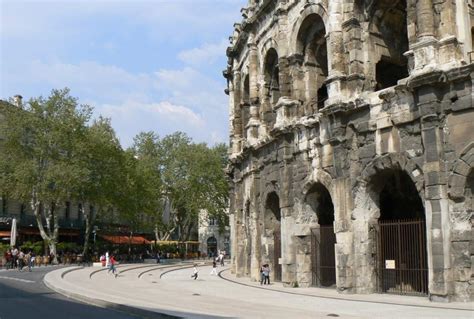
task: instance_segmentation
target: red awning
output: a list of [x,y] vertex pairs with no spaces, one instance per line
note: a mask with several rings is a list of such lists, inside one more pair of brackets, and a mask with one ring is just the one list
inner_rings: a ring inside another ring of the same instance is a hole
[[131,241],[131,244],[137,245],[142,244],[149,244],[152,242],[141,236],[132,236],[131,240],[129,236],[121,235],[100,235],[100,237],[114,244],[129,244]]
[[11,236],[11,232],[9,231],[0,231],[0,237],[9,237]]

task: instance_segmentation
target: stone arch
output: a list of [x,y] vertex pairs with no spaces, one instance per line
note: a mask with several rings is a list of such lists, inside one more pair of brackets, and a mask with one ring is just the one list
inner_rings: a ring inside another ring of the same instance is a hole
[[414,184],[423,202],[424,200],[424,196],[423,192],[424,188],[424,184],[423,171],[420,166],[406,155],[406,153],[390,153],[378,157],[368,163],[362,171],[358,179],[354,188],[356,189],[360,187],[366,187],[371,177],[383,169],[399,169],[406,172]]
[[250,119],[250,77],[248,73],[244,73],[243,75],[242,73],[242,82],[241,87],[242,89],[241,98],[242,96],[240,105],[241,109],[241,122],[242,126],[241,131],[242,131],[242,135],[245,139],[247,136],[247,132],[246,127]]
[[315,171],[305,180],[303,188],[302,191],[303,199],[307,194],[310,189],[311,189],[312,185],[316,183],[320,183],[325,186],[325,187],[329,192],[332,198],[333,196],[334,198],[333,189],[333,179],[331,175],[325,171],[319,169]]
[[272,38],[268,38],[263,44],[260,50],[260,69],[263,72],[265,65],[265,58],[270,50],[274,50],[277,52],[278,56],[281,56],[281,54],[278,43]]
[[321,17],[327,32],[330,31],[327,29],[328,23],[329,18],[327,9],[320,3],[317,4],[312,4],[305,7],[301,13],[298,19],[294,25],[291,31],[290,44],[291,55],[299,53],[298,46],[298,41],[297,37],[303,23],[308,16],[315,14]]
[[464,191],[466,186],[467,178],[471,172],[474,168],[474,141],[464,148],[460,155],[460,158],[456,161],[450,174],[448,180],[448,195],[452,200],[460,202],[464,200]]
[[371,61],[373,61],[375,90],[385,89],[385,88],[396,85],[398,80],[408,77],[408,58],[403,54],[409,50],[408,27],[408,8],[406,0],[382,0],[363,5],[369,21],[368,29],[370,36],[370,42],[372,54]]
[[208,256],[213,257],[217,256],[217,245],[218,243],[216,237],[213,235],[209,237],[206,242],[207,244],[207,252]]
[[310,14],[303,21],[297,34],[297,54],[301,55],[303,61],[302,68],[304,76],[304,91],[306,92],[304,99],[308,107],[308,111],[312,114],[316,109],[320,109],[324,107],[324,102],[328,97],[327,87],[325,82],[329,74],[328,49],[325,25],[320,15],[316,14]]
[[[426,211],[424,205],[424,179],[422,169],[404,153],[390,153],[376,158],[367,164],[361,173],[354,187],[354,205],[352,213],[352,227],[354,231],[354,248],[356,256],[354,262],[357,269],[362,269],[355,279],[355,284],[359,293],[372,293],[376,291],[387,291],[391,286],[382,279],[376,277],[375,269],[382,269],[383,253],[376,248],[380,245],[380,238],[385,238],[387,232],[381,233],[382,223],[398,223],[402,219],[422,223],[425,219]],[[427,267],[427,242],[426,229],[421,227],[420,234],[421,241],[418,247],[421,252],[422,259],[421,264]],[[394,239],[392,247],[397,247],[401,246],[399,239]],[[390,209],[390,203],[401,203],[394,207]],[[427,271],[423,277],[427,281]],[[392,187],[397,192],[391,192]],[[404,199],[397,202],[399,197]],[[392,178],[398,182],[391,182]],[[405,210],[400,208],[409,208]]]

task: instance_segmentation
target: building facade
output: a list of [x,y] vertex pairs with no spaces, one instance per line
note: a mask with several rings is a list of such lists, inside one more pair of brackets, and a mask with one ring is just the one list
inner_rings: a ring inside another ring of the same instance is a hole
[[227,78],[230,109],[230,161],[228,172],[232,182],[230,214],[233,272],[258,280],[260,264],[269,263],[273,279],[292,286],[316,286],[333,287],[342,293],[390,293],[424,295],[433,300],[473,300],[474,241],[472,233],[474,200],[474,148],[473,63],[474,7],[470,0],[443,1],[421,0],[369,1],[357,0],[250,0],[248,6],[242,9],[243,21],[236,24],[227,53],[228,66],[223,75]]
[[206,210],[200,210],[199,217],[198,231],[199,241],[199,251],[201,252],[201,256],[214,257],[218,255],[219,251],[225,251],[226,255],[230,255],[230,230],[229,226],[225,226],[224,229],[221,229],[216,218],[209,217],[209,216]]

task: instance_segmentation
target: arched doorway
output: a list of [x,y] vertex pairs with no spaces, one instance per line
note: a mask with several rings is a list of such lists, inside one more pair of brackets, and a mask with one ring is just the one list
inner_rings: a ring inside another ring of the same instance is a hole
[[401,294],[424,295],[428,293],[428,274],[426,244],[426,232],[424,208],[422,202],[415,185],[406,172],[398,169],[386,169],[376,174],[371,181],[373,194],[378,194],[378,200],[380,211],[380,215],[377,227],[377,266],[378,288],[380,292]]
[[273,275],[273,281],[281,281],[282,275],[281,265],[279,261],[281,257],[281,219],[280,204],[278,196],[274,191],[267,196],[264,219],[265,235],[267,237],[268,249],[268,256],[267,256]]
[[330,287],[336,285],[335,251],[336,237],[334,231],[334,208],[332,200],[328,190],[322,184],[318,183],[311,187],[306,196],[306,202],[317,217],[318,225],[311,229],[311,250],[312,272],[312,285],[319,287]]
[[207,254],[209,257],[213,257],[217,256],[217,240],[214,236],[207,238]]

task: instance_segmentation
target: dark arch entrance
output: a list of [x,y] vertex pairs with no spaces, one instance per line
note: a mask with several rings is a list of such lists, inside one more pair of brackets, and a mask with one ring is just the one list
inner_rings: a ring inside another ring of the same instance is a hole
[[217,255],[217,240],[214,236],[207,238],[207,253],[209,257],[216,257]]
[[311,245],[312,275],[312,285],[319,287],[330,287],[336,285],[335,251],[336,237],[334,231],[334,208],[332,200],[328,190],[322,184],[318,183],[313,185],[306,196],[306,202],[311,208],[312,212],[316,214],[319,226],[311,229]]
[[380,292],[401,294],[424,295],[428,293],[428,274],[426,244],[426,232],[424,208],[422,202],[415,185],[406,172],[396,169],[388,169],[378,173],[372,180],[372,190],[379,190],[378,197],[380,216],[378,224],[377,241],[378,288]]
[[265,224],[265,234],[269,240],[268,258],[270,261],[270,269],[272,270],[273,276],[273,281],[281,281],[282,273],[281,264],[278,262],[281,257],[281,215],[279,199],[278,195],[274,191],[267,196],[265,214],[264,222]]

